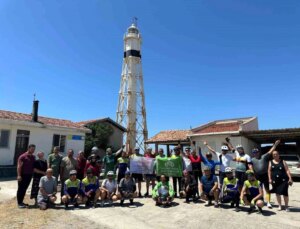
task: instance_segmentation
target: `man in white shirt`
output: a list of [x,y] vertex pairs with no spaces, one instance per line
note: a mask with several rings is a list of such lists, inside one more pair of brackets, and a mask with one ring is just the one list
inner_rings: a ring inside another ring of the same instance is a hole
[[210,146],[208,144],[205,140],[204,143],[204,145],[206,145],[210,152],[216,155],[218,158],[221,164],[220,165],[219,178],[220,186],[222,186],[224,178],[226,177],[225,170],[228,167],[230,167],[230,162],[234,160],[234,157],[231,151],[230,151],[228,146],[224,144],[221,147],[221,153],[217,152]]

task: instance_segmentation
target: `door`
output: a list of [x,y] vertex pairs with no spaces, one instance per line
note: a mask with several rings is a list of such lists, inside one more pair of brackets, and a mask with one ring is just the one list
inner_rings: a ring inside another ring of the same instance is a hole
[[16,144],[15,151],[14,161],[14,165],[17,165],[17,162],[19,157],[22,153],[26,152],[28,147],[29,141],[30,131],[24,130],[17,130]]

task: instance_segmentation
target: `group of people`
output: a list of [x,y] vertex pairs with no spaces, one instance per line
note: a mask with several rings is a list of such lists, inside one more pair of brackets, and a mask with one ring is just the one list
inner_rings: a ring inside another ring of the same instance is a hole
[[[207,206],[213,205],[218,208],[220,204],[229,203],[236,211],[240,211],[240,205],[249,205],[249,214],[257,208],[260,214],[265,203],[271,209],[270,194],[275,192],[280,211],[283,209],[280,196],[284,197],[285,210],[289,212],[288,203],[288,188],[293,182],[286,162],[281,160],[276,148],[280,143],[279,139],[267,153],[262,155],[259,149],[252,149],[252,157],[245,153],[243,146],[239,145],[234,148],[228,137],[221,148],[221,153],[217,152],[206,141],[204,144],[208,150],[207,154],[202,154],[201,149],[197,152],[188,147],[183,152],[180,146],[175,147],[172,154],[165,155],[163,149],[159,149],[157,153],[152,152],[151,148],[147,149],[144,155],[140,155],[138,148],[128,152],[123,151],[123,147],[114,154],[109,147],[106,151],[106,155],[101,159],[92,151],[91,155],[86,159],[83,151],[80,151],[76,160],[72,149],[68,150],[66,157],[62,157],[59,152],[59,147],[55,147],[46,162],[43,152],[38,152],[36,160],[34,154],[36,145],[29,145],[28,150],[18,158],[18,182],[17,201],[20,208],[27,207],[23,202],[26,191],[33,177],[31,197],[42,210],[46,209],[50,206],[55,204],[59,178],[61,183],[61,203],[67,208],[71,203],[75,207],[81,204],[96,207],[99,199],[102,207],[107,202],[111,204],[119,199],[122,206],[127,198],[132,205],[134,197],[142,197],[141,190],[141,183],[144,179],[146,183],[146,190],[145,197],[149,196],[150,184],[152,188],[152,197],[157,205],[167,206],[172,204],[173,199],[177,197],[184,198],[186,203],[200,199],[207,201]],[[156,174],[155,163],[152,174],[139,174],[130,172],[130,160],[140,156],[157,159],[166,157],[182,159],[182,176],[172,177],[173,185],[169,183],[170,178],[162,174]],[[102,170],[105,180],[101,179],[100,175]],[[220,168],[217,175],[216,166]],[[273,189],[268,188],[270,183]],[[217,160],[213,160],[214,154]],[[204,164],[203,170],[200,164]],[[264,198],[263,189],[266,194]],[[235,166],[231,167],[232,162]]]

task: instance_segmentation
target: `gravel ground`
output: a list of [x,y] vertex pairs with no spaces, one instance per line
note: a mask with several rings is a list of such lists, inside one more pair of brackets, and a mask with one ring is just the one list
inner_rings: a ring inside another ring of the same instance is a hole
[[[238,213],[227,207],[216,209],[213,207],[205,207],[203,203],[196,203],[186,204],[180,199],[175,199],[175,206],[168,208],[162,208],[154,206],[154,202],[149,198],[139,198],[135,200],[135,206],[130,206],[126,203],[124,207],[120,207],[117,203],[114,207],[107,206],[103,208],[99,207],[95,209],[86,209],[83,207],[79,209],[71,209],[66,211],[63,207],[59,207],[42,211],[32,206],[28,209],[18,209],[16,203],[15,197],[16,189],[16,181],[0,181],[0,228],[71,228],[106,228],[119,229],[128,228],[132,229],[136,228],[140,229],[155,228],[232,228],[266,228],[275,229],[300,228],[300,198],[300,182],[295,183],[290,190],[290,198],[291,212],[279,211],[275,209],[265,209],[264,215],[259,215],[255,213],[247,215],[246,210]],[[28,195],[24,201],[32,205],[33,201],[28,199]],[[271,199],[274,203],[274,194]]]

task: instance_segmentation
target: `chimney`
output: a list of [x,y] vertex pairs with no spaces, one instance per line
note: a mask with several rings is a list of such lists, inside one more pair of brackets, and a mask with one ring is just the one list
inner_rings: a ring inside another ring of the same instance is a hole
[[38,122],[38,109],[39,101],[34,99],[33,104],[32,117],[32,121],[34,122]]

